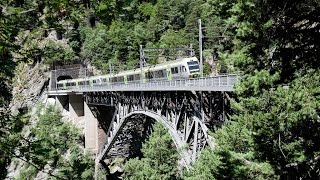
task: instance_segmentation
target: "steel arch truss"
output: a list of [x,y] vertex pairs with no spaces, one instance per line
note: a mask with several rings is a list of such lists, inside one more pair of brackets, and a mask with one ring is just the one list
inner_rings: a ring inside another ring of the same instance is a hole
[[104,147],[100,150],[99,161],[104,159],[107,155],[117,137],[126,123],[126,119],[131,116],[137,114],[143,114],[156,120],[163,124],[169,131],[177,147],[181,152],[182,157],[186,165],[188,165],[197,158],[197,154],[204,148],[207,146],[214,147],[214,143],[208,134],[208,127],[210,128],[221,125],[226,119],[229,111],[228,96],[225,92],[200,92],[178,91],[176,92],[98,92],[86,93],[84,94],[86,102],[91,105],[99,105],[114,106],[115,110],[110,124],[106,133],[107,135],[106,141]]

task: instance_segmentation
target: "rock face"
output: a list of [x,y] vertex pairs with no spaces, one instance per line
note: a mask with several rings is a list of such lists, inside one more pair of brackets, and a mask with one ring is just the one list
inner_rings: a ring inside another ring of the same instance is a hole
[[48,67],[42,64],[37,63],[36,65],[32,66],[27,64],[21,63],[17,68],[14,80],[13,87],[13,99],[11,103],[11,108],[13,113],[17,113],[18,111],[31,109],[41,97],[42,93],[46,90],[46,87],[48,82],[49,72]]
[[211,72],[210,76],[215,76],[219,74],[219,63],[217,59],[214,58],[217,58],[213,56],[212,50],[204,50],[203,53],[203,58],[204,62],[207,62],[209,64]]

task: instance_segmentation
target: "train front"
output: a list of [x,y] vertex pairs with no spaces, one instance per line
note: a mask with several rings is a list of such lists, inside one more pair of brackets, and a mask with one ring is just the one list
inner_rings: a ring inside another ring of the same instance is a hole
[[199,62],[197,58],[193,58],[187,61],[187,65],[189,70],[189,78],[195,78],[200,77],[200,75]]

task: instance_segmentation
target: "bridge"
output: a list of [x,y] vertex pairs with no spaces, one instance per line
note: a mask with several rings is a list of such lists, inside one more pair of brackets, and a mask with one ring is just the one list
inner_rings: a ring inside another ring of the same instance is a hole
[[[134,125],[138,123],[137,117],[159,122],[167,128],[177,148],[181,154],[181,161],[185,167],[194,161],[201,150],[207,146],[214,147],[214,141],[208,134],[208,129],[221,126],[228,118],[228,114],[230,110],[229,102],[230,96],[234,86],[239,78],[237,74],[229,74],[203,78],[174,80],[170,81],[133,82],[108,85],[107,84],[95,86],[86,85],[64,89],[57,88],[51,85],[47,96],[54,97],[58,106],[69,111],[70,118],[75,125],[84,124],[85,138],[85,148],[97,155],[97,161],[102,162],[106,159],[111,159],[120,154],[116,153],[125,148],[130,149],[133,145],[126,146],[121,143],[121,138],[127,135],[126,130],[130,123]],[[58,76],[51,76],[53,81],[57,80]],[[120,150],[115,150],[115,146],[119,146]],[[128,155],[121,154],[126,158]]]

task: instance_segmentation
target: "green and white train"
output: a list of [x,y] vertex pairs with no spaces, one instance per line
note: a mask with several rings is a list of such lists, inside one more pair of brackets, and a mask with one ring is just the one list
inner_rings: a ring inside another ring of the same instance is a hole
[[[190,58],[184,58],[155,65],[143,67],[142,72],[140,68],[132,70],[122,71],[116,74],[110,74],[104,75],[94,76],[83,78],[72,79],[62,80],[57,82],[57,89],[68,89],[72,87],[87,86],[99,86],[104,85],[119,84],[138,83],[136,82],[144,83],[152,81],[165,80],[172,81],[170,80],[183,79],[194,78],[199,77],[199,61],[195,56]],[[139,77],[142,75],[142,78]]]

